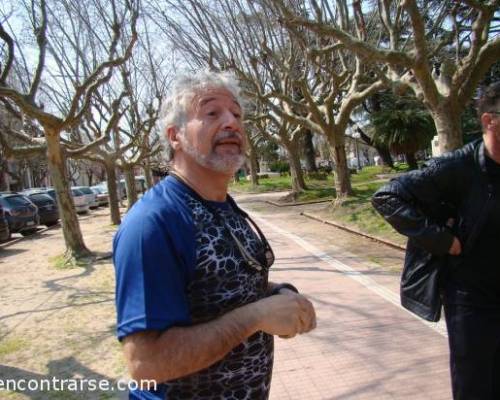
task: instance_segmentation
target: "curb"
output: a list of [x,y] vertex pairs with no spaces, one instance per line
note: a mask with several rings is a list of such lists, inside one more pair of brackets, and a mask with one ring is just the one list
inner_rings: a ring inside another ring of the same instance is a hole
[[326,224],[330,225],[353,234],[364,237],[377,242],[398,250],[402,251],[406,251],[406,247],[400,245],[387,240],[383,239],[373,236],[367,234],[345,226],[328,220],[325,220],[311,214],[305,212],[301,212],[300,215],[304,216],[313,220]]
[[334,198],[329,198],[327,199],[322,199],[305,202],[289,203],[278,203],[268,200],[264,200],[263,202],[279,207],[285,207],[296,206],[314,204],[330,202],[334,200]]

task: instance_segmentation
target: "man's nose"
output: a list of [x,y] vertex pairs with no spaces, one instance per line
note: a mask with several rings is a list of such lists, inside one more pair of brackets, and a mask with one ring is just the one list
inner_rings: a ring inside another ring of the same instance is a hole
[[241,127],[241,123],[240,119],[235,116],[230,110],[226,110],[223,115],[223,129],[226,130],[236,130],[240,128]]

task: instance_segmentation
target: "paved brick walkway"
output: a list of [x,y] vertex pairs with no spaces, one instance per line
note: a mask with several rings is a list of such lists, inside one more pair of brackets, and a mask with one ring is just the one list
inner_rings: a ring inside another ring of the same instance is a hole
[[[292,282],[313,301],[317,311],[318,327],[313,333],[287,340],[275,339],[275,364],[271,394],[271,400],[298,399],[451,399],[448,365],[447,338],[442,324],[425,324],[404,310],[399,305],[398,285],[399,273],[393,266],[402,263],[402,254],[364,239],[352,236],[334,228],[308,220],[285,209],[266,211],[246,203],[246,208],[255,216],[275,249],[277,261],[272,269],[270,280],[277,282]],[[390,260],[389,265],[381,265],[381,260]]]

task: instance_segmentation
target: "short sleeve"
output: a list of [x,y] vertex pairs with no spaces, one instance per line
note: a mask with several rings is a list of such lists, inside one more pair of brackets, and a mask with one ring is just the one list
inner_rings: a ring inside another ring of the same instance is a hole
[[190,316],[186,288],[189,277],[188,268],[174,237],[163,219],[154,214],[145,212],[132,212],[124,220],[114,239],[113,248],[113,253],[116,276],[117,335],[119,340],[133,333],[146,330],[165,330],[172,326],[186,325],[190,323]]

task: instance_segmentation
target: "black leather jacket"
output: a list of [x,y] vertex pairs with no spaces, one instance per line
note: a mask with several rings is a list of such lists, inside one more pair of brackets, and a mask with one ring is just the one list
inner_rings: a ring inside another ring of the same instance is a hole
[[[401,300],[402,306],[428,321],[439,321],[441,308],[440,290],[446,277],[446,269],[451,267],[458,258],[447,255],[455,235],[462,243],[462,254],[468,254],[487,217],[489,208],[493,200],[493,187],[490,183],[486,172],[484,142],[478,139],[458,150],[429,161],[421,170],[411,172],[395,179],[378,190],[372,198],[374,208],[400,233],[408,237],[408,241],[404,267],[401,280]],[[454,221],[451,225],[450,218]]]

